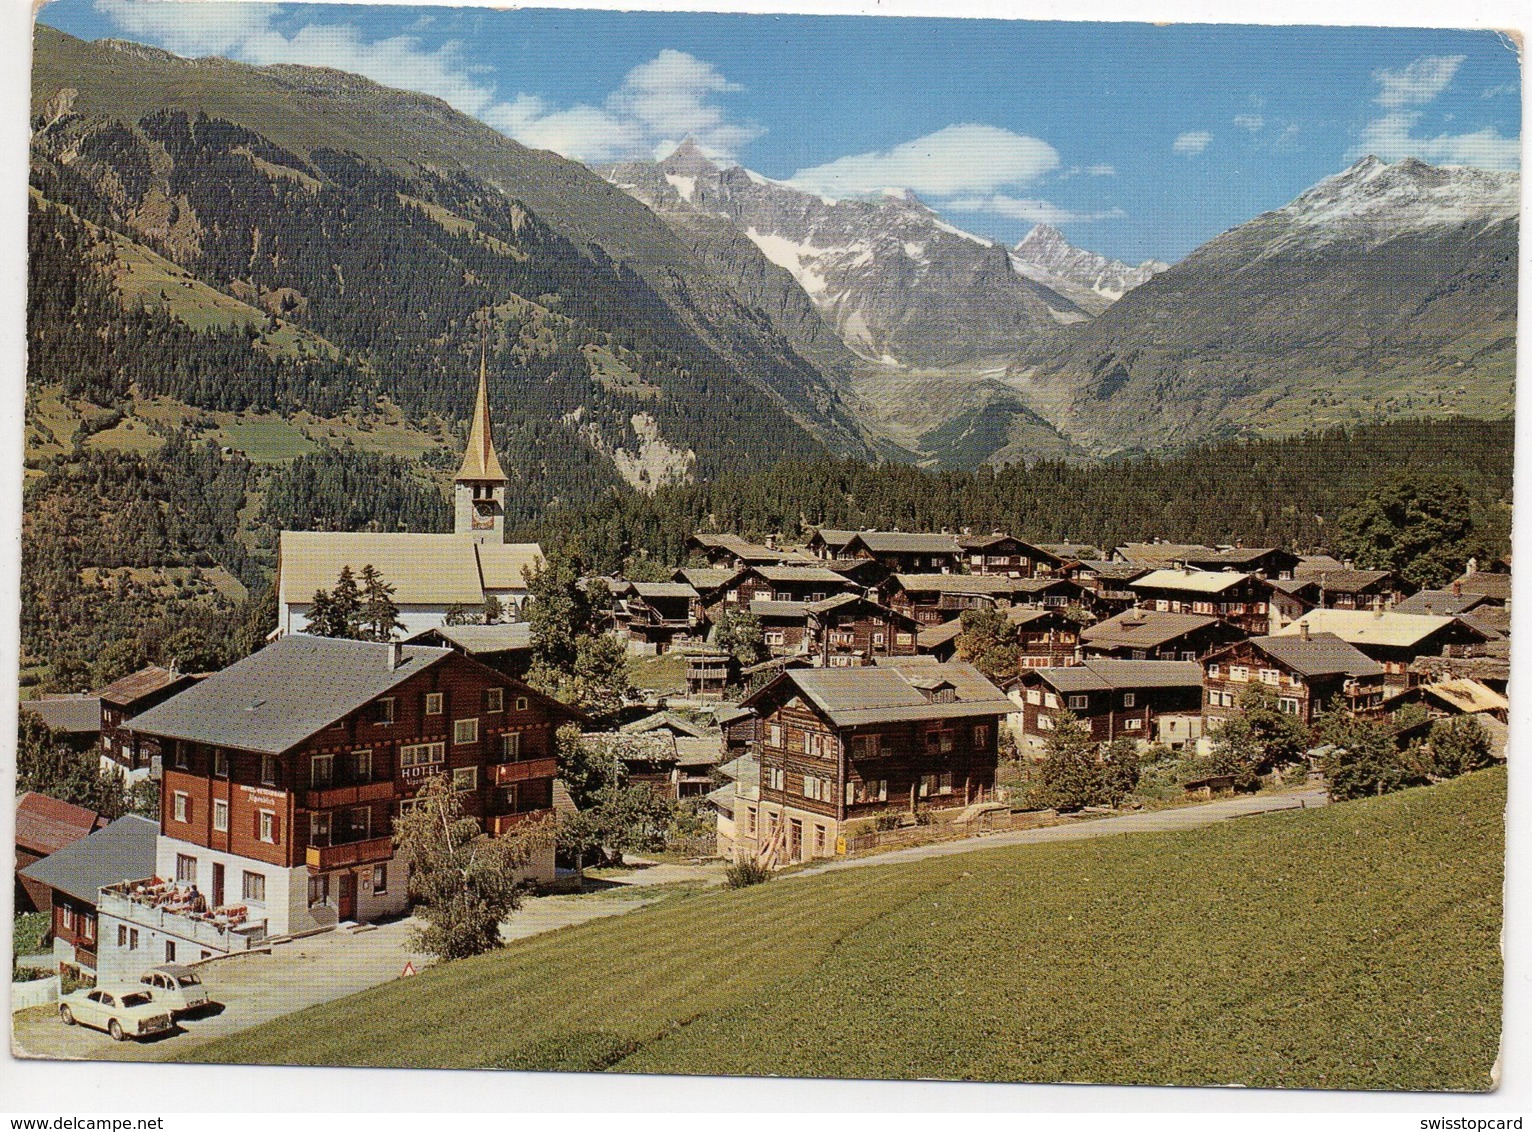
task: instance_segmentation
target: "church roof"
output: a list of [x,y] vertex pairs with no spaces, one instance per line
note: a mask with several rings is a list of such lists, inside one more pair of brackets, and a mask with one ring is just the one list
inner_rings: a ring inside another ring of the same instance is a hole
[[278,576],[280,604],[308,604],[317,589],[332,590],[342,567],[349,565],[358,579],[364,566],[373,565],[386,583],[394,587],[393,599],[397,605],[482,605],[488,592],[525,589],[522,566],[537,568],[543,556],[538,543],[480,544],[463,535],[395,532],[336,532],[281,531]]
[[494,482],[508,482],[493,446],[487,397],[485,362],[482,353],[478,389],[463,463],[456,477],[459,481]]

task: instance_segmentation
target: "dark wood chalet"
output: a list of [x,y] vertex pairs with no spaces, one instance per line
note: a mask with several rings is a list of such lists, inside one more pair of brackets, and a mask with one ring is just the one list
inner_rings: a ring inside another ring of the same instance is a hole
[[614,620],[618,631],[626,637],[629,652],[642,655],[660,655],[677,646],[699,641],[705,632],[700,594],[691,586],[681,582],[624,582],[614,589]]
[[756,600],[782,602],[820,602],[837,595],[858,590],[857,585],[840,573],[821,566],[766,566],[748,568],[731,588],[735,595],[729,602],[743,607]]
[[686,685],[688,698],[708,700],[721,700],[726,689],[737,677],[740,665],[731,653],[709,650],[707,651],[686,653]]
[[895,611],[868,598],[847,593],[808,605],[807,639],[809,650],[823,667],[847,667],[871,663],[876,658],[915,655],[919,624],[913,618]]
[[686,549],[691,558],[704,560],[711,567],[731,567],[740,568],[753,565],[768,565],[789,562],[809,562],[808,556],[792,551],[780,550],[774,546],[755,543],[736,535],[697,533],[688,540]]
[[486,625],[472,624],[434,627],[418,633],[408,639],[407,643],[453,649],[479,662],[517,679],[524,677],[532,662],[532,646],[531,625],[527,621]]
[[1185,557],[1184,563],[1196,569],[1213,570],[1229,570],[1256,574],[1269,580],[1292,580],[1300,561],[1299,556],[1283,548],[1249,548],[1236,546],[1219,549],[1210,554],[1193,552]]
[[1391,688],[1403,688],[1410,683],[1410,666],[1419,657],[1465,654],[1489,640],[1488,634],[1458,618],[1378,610],[1366,611],[1315,609],[1275,634],[1284,637],[1308,634],[1314,637],[1332,633],[1382,665],[1385,671],[1385,684]]
[[1505,607],[1510,607],[1512,592],[1512,576],[1505,562],[1507,569],[1502,572],[1497,570],[1471,570],[1452,582],[1452,590],[1457,593],[1482,595],[1495,605]]
[[808,602],[780,602],[772,600],[758,599],[749,603],[749,611],[760,624],[765,645],[774,656],[781,657],[805,653],[808,648]]
[[841,557],[874,559],[895,573],[954,572],[960,569],[962,554],[954,535],[944,534],[863,531],[856,534],[847,544]]
[[962,553],[964,563],[971,574],[982,575],[1000,575],[1019,578],[1058,573],[1065,565],[1065,560],[1035,545],[1027,543],[1011,535],[996,532],[988,535],[960,535],[957,540]]
[[126,725],[134,718],[194,684],[197,677],[169,668],[150,666],[116,680],[97,693],[101,704],[100,742],[102,755],[128,771],[148,770],[160,750],[153,736],[141,736]]
[[[495,835],[551,814],[555,760],[554,733],[561,722],[583,720],[581,713],[453,650],[293,635],[282,638],[134,720],[134,728],[164,744],[159,876],[198,886],[211,905],[248,905],[248,921],[265,920],[269,934],[286,934],[394,913],[404,908],[404,878],[394,864],[390,825],[429,777],[446,775],[462,798],[464,813]],[[551,879],[551,855],[528,870],[536,880]]]
[[1133,563],[1093,559],[1080,561],[1066,569],[1067,576],[1076,581],[1093,595],[1099,608],[1108,616],[1130,608],[1138,601],[1138,595],[1129,587],[1130,583],[1152,572],[1152,568]]
[[1248,634],[1261,635],[1271,628],[1271,584],[1257,575],[1231,571],[1207,571],[1183,568],[1156,570],[1130,583],[1129,588],[1139,595],[1139,604],[1145,608],[1163,612],[1199,614],[1218,617],[1235,625]]
[[1080,625],[1057,608],[1039,608],[1024,606],[1012,606],[1005,611],[1007,619],[1014,629],[1021,650],[1019,666],[1023,668],[1041,668],[1076,664],[1081,632]]
[[736,567],[683,567],[673,572],[670,581],[689,585],[698,593],[701,606],[705,611],[713,609],[729,598],[736,584],[744,575],[744,569]]
[[1161,612],[1152,609],[1135,608],[1083,629],[1080,634],[1082,656],[1134,660],[1197,660],[1244,637],[1243,631],[1234,624],[1211,615]]
[[1317,606],[1324,608],[1350,610],[1388,609],[1400,603],[1410,590],[1396,575],[1389,571],[1342,569],[1305,574],[1304,578],[1318,583]]
[[[126,878],[153,876],[156,860],[157,822],[129,814],[29,865],[20,874],[28,888],[41,894],[40,909],[49,913],[54,969],[73,967],[92,977],[97,973],[101,931],[98,914],[99,890]],[[161,951],[153,956],[151,964],[178,959]]]
[[1077,666],[1024,670],[1008,685],[1013,703],[1019,708],[1020,745],[1035,757],[1040,757],[1062,711],[1071,713],[1089,728],[1093,739],[1102,743],[1125,737],[1147,744],[1156,741],[1183,747],[1201,736],[1202,666],[1195,662],[1087,659]]
[[1204,716],[1210,723],[1237,714],[1240,694],[1253,685],[1269,691],[1282,711],[1309,725],[1317,714],[1333,704],[1357,714],[1377,708],[1384,696],[1384,667],[1331,633],[1307,635],[1254,637],[1208,655],[1203,661]]
[[807,542],[805,548],[808,553],[821,560],[833,560],[847,557],[846,550],[851,541],[859,531],[827,528],[820,528],[815,530]]
[[848,823],[888,811],[912,815],[921,809],[960,807],[990,796],[997,763],[997,725],[1012,705],[999,690],[968,664],[943,664],[919,657],[883,660],[870,667],[797,669],[785,672],[742,702],[758,720],[759,800],[735,813],[736,852],[776,865],[833,855]]
[[15,848],[14,868],[16,872],[15,907],[18,912],[46,911],[49,907],[47,890],[24,879],[24,871],[31,865],[90,835],[107,824],[107,819],[88,809],[41,793],[26,791],[17,796],[15,804],[14,844]]
[[1062,609],[1074,603],[1092,612],[1099,608],[1095,598],[1077,582],[1063,577],[1012,578],[1007,576],[947,574],[895,574],[878,588],[885,605],[918,621],[922,626],[932,626],[956,619],[967,609],[1025,606]]

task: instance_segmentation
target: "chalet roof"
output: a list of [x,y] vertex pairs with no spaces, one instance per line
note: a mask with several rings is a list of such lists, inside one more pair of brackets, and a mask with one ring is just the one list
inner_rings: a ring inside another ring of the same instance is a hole
[[1180,544],[1161,542],[1147,543],[1126,543],[1115,548],[1115,553],[1126,561],[1141,563],[1157,567],[1187,561],[1189,557],[1204,557],[1218,554],[1217,548],[1201,544]]
[[1275,589],[1298,598],[1306,591],[1311,591],[1316,595],[1321,585],[1320,580],[1316,577],[1303,577],[1290,579],[1268,579],[1269,584]]
[[101,700],[99,696],[79,694],[45,696],[20,702],[20,710],[38,716],[51,731],[60,734],[84,734],[99,733],[101,724]]
[[845,585],[845,579],[841,574],[821,566],[805,566],[785,565],[783,566],[759,566],[752,568],[751,572],[773,582],[783,582],[822,583],[832,585]]
[[358,578],[363,568],[371,564],[394,590],[393,599],[399,605],[481,605],[485,599],[476,543],[470,538],[449,534],[283,531],[280,536],[278,575],[279,601],[283,604],[308,604],[317,590],[332,590],[343,567],[349,567]]
[[853,530],[826,528],[818,528],[815,532],[816,536],[829,547],[844,547],[856,535],[861,532]]
[[180,683],[190,683],[194,678],[186,674],[158,666],[152,665],[138,671],[122,677],[103,688],[97,694],[102,701],[119,706],[129,706],[148,696]]
[[1512,592],[1512,575],[1477,571],[1463,575],[1454,581],[1453,586],[1460,586],[1463,593],[1468,594],[1478,593],[1500,602],[1507,602],[1511,600]]
[[1321,554],[1317,555],[1300,555],[1298,564],[1294,572],[1296,576],[1302,576],[1306,574],[1316,574],[1336,570],[1347,569],[1345,563],[1329,555]]
[[1130,581],[1143,576],[1152,571],[1153,568],[1141,563],[1093,559],[1085,560],[1078,560],[1081,567],[1103,580]]
[[460,481],[496,482],[501,483],[508,482],[493,447],[487,394],[485,360],[481,350],[481,363],[477,393],[462,465],[456,477]]
[[1274,554],[1288,554],[1280,548],[1268,547],[1252,548],[1232,547],[1216,550],[1210,554],[1193,553],[1185,559],[1189,563],[1209,569],[1237,568],[1249,565]]
[[390,668],[388,644],[292,634],[282,638],[135,718],[129,725],[136,732],[262,753],[280,754],[420,672],[455,654],[450,649],[401,644],[399,667]]
[[1325,591],[1331,593],[1359,593],[1383,583],[1391,581],[1394,575],[1389,571],[1343,569],[1325,571],[1315,576]]
[[960,619],[954,619],[938,625],[925,627],[919,630],[917,637],[917,648],[924,650],[933,650],[954,640],[962,633],[963,629]]
[[734,534],[711,534],[697,533],[692,536],[692,541],[707,549],[721,549],[748,563],[768,563],[796,560],[804,558],[796,552],[779,550],[755,543]]
[[1215,571],[1167,569],[1159,569],[1128,583],[1131,588],[1166,590],[1199,593],[1221,593],[1252,577],[1246,573],[1224,570]]
[[21,875],[84,903],[96,905],[101,887],[154,876],[156,866],[156,851],[159,823],[135,815],[126,815],[93,833],[75,840],[22,870]]
[[1034,673],[1056,690],[1064,693],[1167,688],[1201,688],[1203,674],[1202,665],[1193,661],[1142,661],[1087,658],[1081,665],[1024,670],[1019,676]]
[[874,554],[885,553],[936,554],[949,553],[955,555],[959,549],[956,537],[950,534],[892,532],[882,531],[864,531],[858,533],[852,541],[859,543]]
[[1101,548],[1087,544],[1062,543],[1058,544],[1036,543],[1035,546],[1062,560],[1072,561],[1100,560],[1106,558]]
[[524,591],[527,587],[525,571],[534,573],[540,569],[544,558],[541,546],[537,543],[475,543],[483,587],[487,591],[515,590]]
[[619,730],[624,733],[633,734],[640,734],[658,730],[667,730],[676,735],[694,738],[705,737],[707,733],[705,729],[689,722],[674,713],[667,711],[661,711],[623,725]]
[[1060,618],[1065,615],[1058,609],[1029,606],[1012,606],[1005,609],[1004,613],[1010,624],[1018,628],[1022,628],[1038,620],[1053,618]]
[[1510,672],[1509,660],[1505,658],[1483,657],[1449,657],[1430,656],[1418,658],[1411,663],[1409,672],[1438,679],[1467,678],[1483,682],[1491,681],[1501,683],[1508,681]]
[[759,786],[759,761],[757,755],[745,754],[720,765],[718,769],[720,774],[741,785],[748,786]]
[[1458,617],[1463,622],[1484,633],[1492,639],[1509,637],[1511,630],[1511,613],[1507,607],[1482,606]]
[[[1010,700],[971,665],[954,662],[941,665],[928,657],[909,658],[881,658],[873,667],[792,669],[745,700],[746,705],[757,700],[781,681],[789,682],[839,728],[890,722],[1000,715],[1015,710]],[[950,703],[931,703],[911,681],[934,679],[952,683],[956,698]]]
[[18,847],[43,856],[52,854],[90,834],[104,820],[89,809],[43,794],[27,791],[17,797],[15,805],[15,843]]
[[1286,667],[1306,677],[1337,675],[1356,677],[1381,676],[1384,672],[1384,667],[1333,633],[1315,633],[1306,639],[1301,636],[1268,636],[1251,638],[1247,643]]
[[682,767],[714,767],[720,762],[722,755],[721,740],[716,736],[676,736],[675,743],[677,764]]
[[907,574],[893,574],[894,583],[906,592],[927,592],[961,594],[1007,595],[1017,591],[1025,580],[993,575],[945,574],[941,573]]
[[411,640],[418,643],[431,636],[437,636],[459,647],[469,655],[528,650],[532,647],[531,625],[527,621],[486,625],[473,624],[435,627],[416,634]]
[[804,668],[813,666],[810,656],[800,654],[772,657],[754,665],[742,667],[740,671],[742,676],[752,676],[765,672],[772,672],[792,668]]
[[1080,634],[1082,642],[1101,647],[1154,648],[1193,632],[1221,622],[1213,616],[1132,609],[1119,614],[1107,620],[1083,629]]
[[715,705],[713,711],[713,717],[715,724],[721,728],[726,727],[742,719],[750,717],[753,713],[734,704],[722,703]]
[[759,619],[792,621],[806,623],[809,613],[807,603],[801,602],[754,599],[750,602],[750,612]]
[[695,599],[701,597],[694,587],[684,582],[629,582],[626,587],[641,598],[658,600],[671,599]]
[[742,576],[743,570],[736,568],[699,568],[683,567],[672,574],[672,581],[687,583],[699,591],[717,589],[723,587],[736,578]]
[[1475,680],[1467,678],[1451,678],[1437,683],[1419,685],[1422,694],[1436,698],[1448,706],[1464,714],[1475,714],[1483,712],[1506,712],[1510,708],[1507,698]]
[[677,736],[673,731],[658,729],[640,733],[614,732],[607,731],[582,733],[581,739],[589,743],[601,744],[606,753],[603,757],[609,759],[614,756],[623,762],[674,763],[677,757]]
[[[1311,635],[1331,633],[1352,644],[1394,647],[1413,647],[1456,621],[1453,617],[1398,613],[1391,611],[1316,609],[1277,631],[1276,636],[1299,636],[1306,625]],[[1478,636],[1485,636],[1470,626],[1465,626]]]
[[1393,607],[1394,612],[1407,613],[1436,614],[1453,616],[1468,612],[1490,600],[1486,595],[1470,593],[1455,594],[1451,590],[1429,589],[1420,591]]

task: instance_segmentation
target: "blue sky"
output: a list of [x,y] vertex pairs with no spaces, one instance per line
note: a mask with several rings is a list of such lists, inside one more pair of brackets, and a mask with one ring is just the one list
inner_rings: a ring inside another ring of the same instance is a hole
[[1177,259],[1218,233],[1277,206],[1365,154],[1511,169],[1519,167],[1520,78],[1513,50],[1495,33],[1402,29],[1120,24],[938,19],[292,5],[143,3],[139,0],[58,0],[41,11],[41,21],[85,38],[113,36],[153,43],[187,56],[219,54],[253,63],[297,62],[354,70],[389,85],[427,91],[529,144],[591,162],[661,154],[689,133],[720,158],[834,197],[908,187],[956,226],[1012,243],[1038,221],[1054,221],[1075,244],[1126,260]]

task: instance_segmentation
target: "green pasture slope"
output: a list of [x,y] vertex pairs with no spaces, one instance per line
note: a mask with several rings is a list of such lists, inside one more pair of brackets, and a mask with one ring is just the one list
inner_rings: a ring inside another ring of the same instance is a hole
[[1488,1090],[1500,1031],[1504,771],[1495,769],[1439,786],[1325,808],[1244,819],[1202,830],[997,849],[670,899],[644,910],[539,936],[183,1052],[187,1060],[248,1063],[956,1079],[1371,1089]]

